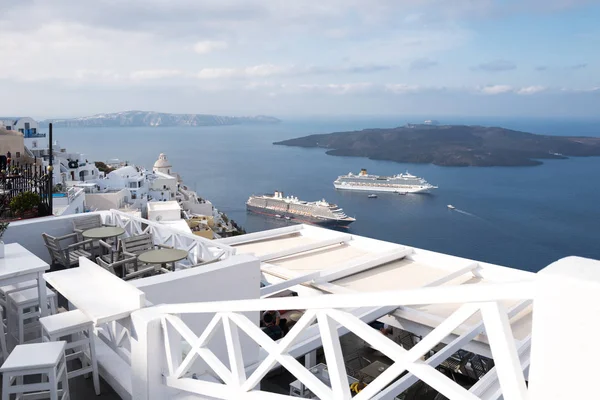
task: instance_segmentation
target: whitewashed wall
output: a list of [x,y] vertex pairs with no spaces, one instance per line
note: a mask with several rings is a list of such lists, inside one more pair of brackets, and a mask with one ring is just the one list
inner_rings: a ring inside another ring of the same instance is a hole
[[49,263],[51,260],[48,252],[44,244],[41,234],[46,233],[53,236],[61,236],[73,233],[73,219],[87,215],[91,215],[91,213],[85,213],[87,214],[67,215],[68,216],[38,218],[14,222],[11,222],[7,230],[4,235],[3,240],[6,243],[19,243],[37,256]]
[[93,210],[93,209],[102,210],[119,209],[123,207],[125,203],[125,198],[131,198],[131,194],[129,189],[123,189],[117,192],[107,193],[100,193],[86,194],[86,203],[89,208]]

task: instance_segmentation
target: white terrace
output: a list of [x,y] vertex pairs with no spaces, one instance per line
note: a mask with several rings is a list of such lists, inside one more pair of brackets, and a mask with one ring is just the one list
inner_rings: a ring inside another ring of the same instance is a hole
[[[177,263],[176,271],[125,282],[82,257],[79,268],[46,275],[51,285],[94,321],[100,374],[123,399],[155,400],[172,399],[278,399],[290,396],[261,390],[261,382],[275,368],[282,365],[319,399],[351,399],[340,336],[350,332],[393,361],[391,365],[353,398],[359,399],[393,399],[420,379],[449,399],[580,399],[597,397],[595,386],[598,356],[597,333],[600,326],[600,262],[576,257],[559,260],[536,274],[348,234],[302,225],[211,241],[117,211],[99,212],[104,222],[125,228],[125,237],[150,232],[156,242],[188,251],[188,257]],[[40,236],[44,232],[56,236],[72,233],[72,216],[44,218],[12,223],[3,240],[7,243],[17,243],[48,263],[50,259]],[[435,368],[461,349],[492,358],[496,366],[471,387],[463,387]],[[296,310],[303,315],[284,338],[274,343],[259,327],[259,314],[265,310]],[[378,320],[423,338],[408,350],[367,324]],[[324,349],[330,384],[325,383],[307,369],[315,365],[317,349]]]

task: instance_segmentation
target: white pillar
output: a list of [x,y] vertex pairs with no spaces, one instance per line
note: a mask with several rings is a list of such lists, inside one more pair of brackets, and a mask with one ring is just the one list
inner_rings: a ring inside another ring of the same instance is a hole
[[308,369],[312,368],[312,367],[316,366],[317,362],[317,349],[305,354],[305,367]]
[[598,362],[600,355],[600,261],[576,257],[567,257],[552,264],[538,273],[534,300],[532,338],[531,363],[529,374],[529,399],[536,400],[590,399],[598,397]]
[[134,312],[131,316],[133,328],[131,343],[131,358],[132,400],[162,400],[171,398],[175,390],[168,388],[165,383],[165,377],[168,373],[163,332],[160,318],[151,309],[147,308]]

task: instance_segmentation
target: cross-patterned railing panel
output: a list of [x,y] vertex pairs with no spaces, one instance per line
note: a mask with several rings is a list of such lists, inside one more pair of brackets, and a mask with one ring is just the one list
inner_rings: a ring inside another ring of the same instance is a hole
[[[509,320],[516,310],[506,310],[502,302],[506,300],[530,300],[533,292],[530,284],[511,284],[445,288],[431,288],[402,292],[371,293],[353,295],[325,295],[314,298],[286,298],[163,306],[157,308],[161,315],[167,360],[166,383],[170,387],[220,399],[243,398],[256,398],[259,383],[273,367],[281,365],[298,379],[319,399],[349,399],[364,400],[378,398],[381,391],[397,380],[407,371],[449,399],[473,400],[477,397],[421,359],[454,332],[463,328],[466,321],[476,314],[480,313],[505,399],[525,399],[527,390]],[[382,307],[393,305],[437,304],[464,303],[460,307],[421,340],[408,350],[371,327],[351,311],[359,306]],[[340,327],[345,328],[395,362],[354,397],[351,393],[338,334]],[[331,385],[327,385],[316,377],[290,353],[300,338],[306,339],[305,331],[314,329],[314,323],[318,328],[327,363]],[[275,342],[244,314],[248,312],[281,308],[307,310],[283,339]],[[239,336],[242,331],[267,353],[266,358],[250,368],[244,362]],[[199,337],[175,314],[212,313],[214,317]],[[187,378],[197,358],[202,359],[212,370],[221,384]],[[217,356],[208,346],[210,339],[220,329],[224,330],[227,353]],[[181,359],[181,352],[171,351],[171,344],[183,340],[192,348],[185,358]],[[480,330],[463,335],[466,339],[473,340]]]

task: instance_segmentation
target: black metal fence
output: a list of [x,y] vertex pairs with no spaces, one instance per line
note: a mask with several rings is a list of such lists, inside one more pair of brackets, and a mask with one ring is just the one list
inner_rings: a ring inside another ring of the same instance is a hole
[[[11,163],[6,165],[0,165],[0,218],[29,217],[39,217],[52,215],[52,183],[50,175],[45,172],[43,165]],[[10,206],[11,202],[15,197],[24,192],[36,193],[39,197],[39,204],[35,205],[30,209],[17,213]]]

